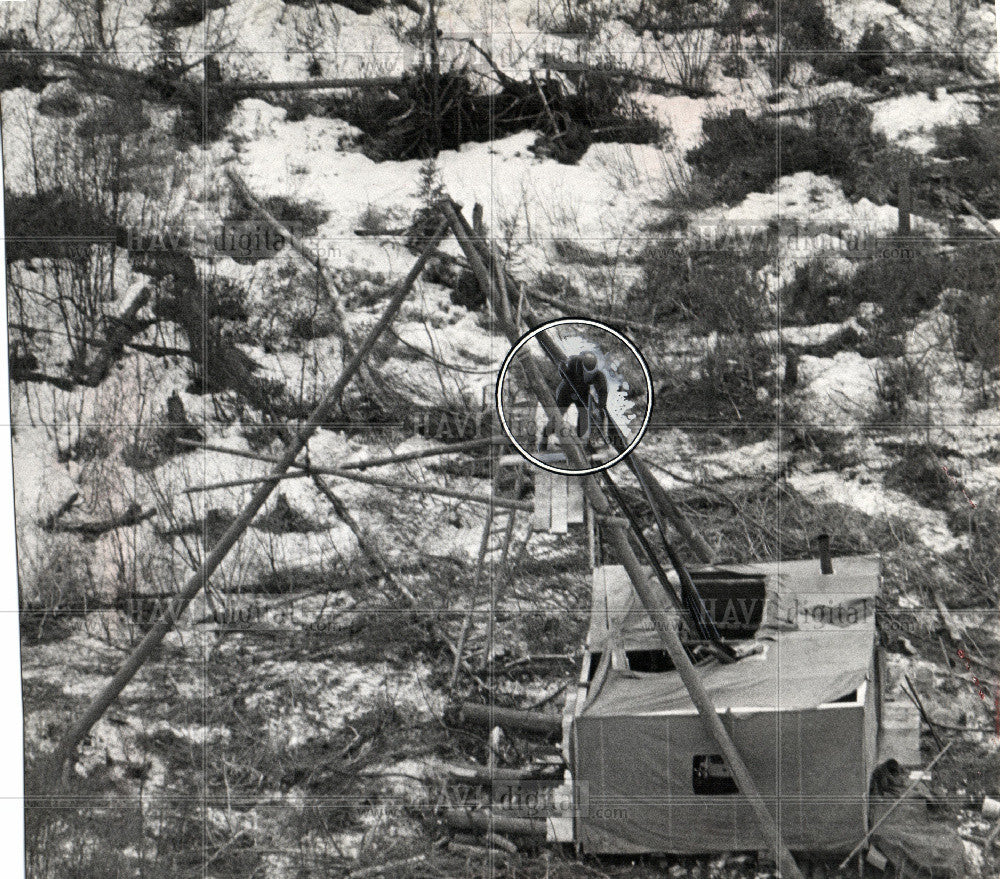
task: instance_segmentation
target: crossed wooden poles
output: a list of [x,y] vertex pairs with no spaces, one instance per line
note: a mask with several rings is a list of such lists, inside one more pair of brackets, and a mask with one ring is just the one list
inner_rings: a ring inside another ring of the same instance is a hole
[[[54,794],[80,743],[126,687],[207,582],[282,480],[298,467],[296,460],[314,433],[334,416],[345,392],[381,335],[388,329],[427,262],[449,230],[454,234],[490,303],[496,323],[513,344],[519,339],[521,320],[531,324],[534,319],[521,294],[516,317],[511,308],[511,292],[517,283],[503,270],[482,230],[473,230],[455,203],[446,198],[439,203],[441,221],[407,275],[397,286],[383,314],[352,353],[337,380],[287,444],[283,454],[271,460],[274,468],[255,488],[252,497],[153,626],[79,718],[67,730],[51,756],[49,783]],[[722,722],[677,633],[678,615],[663,590],[654,584],[630,545],[627,524],[616,516],[596,479],[591,475],[583,477],[584,490],[594,513],[605,521],[608,538],[655,627],[708,732],[716,742],[742,794],[751,805],[761,832],[761,843],[773,851],[782,874],[787,879],[803,879],[758,788]],[[643,479],[660,490],[653,493],[665,516],[682,532],[702,560],[707,561],[708,548],[673,506],[644,464]],[[533,356],[526,361],[529,386],[550,418],[558,413],[553,394]],[[583,470],[588,466],[578,438],[571,433],[558,439],[572,467]],[[361,475],[343,466],[331,469],[334,475]],[[547,344],[559,348],[550,337]]]

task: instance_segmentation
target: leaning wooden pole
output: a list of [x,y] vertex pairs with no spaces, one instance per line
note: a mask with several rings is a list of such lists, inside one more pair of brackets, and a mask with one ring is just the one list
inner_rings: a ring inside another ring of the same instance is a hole
[[[805,879],[781,836],[780,831],[747,767],[724,726],[712,701],[677,634],[678,614],[663,590],[653,583],[634,552],[624,526],[612,524],[606,530],[609,542],[626,571],[696,708],[706,730],[716,742],[742,794],[746,797],[754,812],[765,844],[774,851],[782,875],[787,879]],[[557,418],[558,412],[553,394],[533,357],[526,358],[526,372],[532,389],[549,418]],[[589,502],[599,515],[610,516],[613,510],[593,474],[583,477],[584,489]],[[570,432],[558,438],[571,466],[584,471],[588,465],[578,438]],[[468,251],[471,245],[451,203],[446,203],[442,208],[462,246]],[[520,335],[516,326],[505,322],[502,327],[513,345]],[[497,305],[494,313],[503,313],[504,309]],[[487,295],[494,295],[495,288],[487,291]]]
[[[442,208],[447,216],[483,290],[495,289],[494,302],[500,320],[508,325],[515,323],[510,307],[508,290],[516,286],[516,282],[503,268],[492,245],[482,240],[453,203],[447,202]],[[714,554],[704,538],[692,527],[653,473],[637,454],[633,453],[631,459],[650,492],[660,512],[687,542],[700,561],[705,564],[714,564]],[[528,325],[537,325],[541,322],[526,305],[521,304],[518,311]],[[559,348],[550,341],[550,347]],[[493,268],[492,275],[487,265]]]
[[311,436],[328,421],[341,401],[344,391],[377,341],[392,322],[428,259],[444,236],[447,226],[442,222],[406,277],[402,280],[382,315],[345,366],[340,376],[307,420],[290,441],[270,477],[258,487],[245,507],[215,545],[200,567],[191,577],[160,618],[120,667],[114,676],[66,733],[52,755],[52,783],[56,782],[79,744],[143,665],[206,583],[241,536],[278,484],[283,473],[291,467]]

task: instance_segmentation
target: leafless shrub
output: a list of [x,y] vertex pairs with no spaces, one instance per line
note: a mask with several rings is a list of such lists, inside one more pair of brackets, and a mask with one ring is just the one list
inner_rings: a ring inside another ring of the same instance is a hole
[[657,44],[657,49],[662,65],[672,80],[689,89],[696,90],[707,89],[710,69],[718,49],[718,32],[713,28],[694,28],[664,35],[662,41]]
[[39,640],[51,636],[58,636],[63,630],[63,625],[69,618],[82,615],[96,598],[95,576],[90,564],[90,557],[76,538],[69,535],[40,535],[30,541],[22,540],[19,551],[19,576],[20,606],[22,613],[22,633],[31,640]]

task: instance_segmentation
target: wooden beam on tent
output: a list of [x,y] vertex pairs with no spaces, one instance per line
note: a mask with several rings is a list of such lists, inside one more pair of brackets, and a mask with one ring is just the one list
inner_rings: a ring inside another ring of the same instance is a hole
[[[619,524],[607,528],[608,540],[626,571],[642,603],[665,647],[707,731],[716,742],[736,782],[738,789],[750,804],[760,829],[763,843],[773,850],[782,875],[787,879],[805,879],[783,840],[780,831],[742,757],[734,744],[677,633],[679,614],[665,594],[647,574],[633,550],[627,529]],[[536,360],[530,355],[524,359],[529,385],[550,418],[556,418],[558,413],[553,392],[546,382]],[[581,470],[587,469],[588,461],[579,439],[573,433],[557,437],[571,467]],[[588,501],[598,514],[608,516],[613,512],[597,480],[588,474],[584,479],[584,488]],[[520,337],[519,327],[502,320],[502,328],[513,345]],[[453,208],[448,203],[444,212],[461,242]],[[499,315],[510,312],[497,303],[495,313]]]
[[92,701],[82,715],[66,732],[50,758],[51,784],[57,784],[65,767],[80,743],[152,654],[242,535],[278,485],[281,477],[304,449],[313,433],[329,420],[335,409],[340,405],[344,392],[379,339],[392,323],[434,249],[446,233],[446,225],[442,221],[404,279],[400,282],[378,321],[369,331],[357,350],[345,365],[339,377],[317,406],[307,421],[293,434],[271,476],[258,487],[244,508],[217,542],[203,562],[172,601],[158,621],[121,665],[113,677]]
[[443,816],[443,821],[449,826],[457,830],[490,833],[496,832],[514,836],[538,837],[539,841],[544,840],[546,832],[546,821],[539,818],[527,818],[496,814],[488,810],[470,810],[459,808],[446,811]]

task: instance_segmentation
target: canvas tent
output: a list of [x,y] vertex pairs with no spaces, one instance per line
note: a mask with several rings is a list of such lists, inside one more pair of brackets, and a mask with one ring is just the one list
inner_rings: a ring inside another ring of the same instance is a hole
[[[874,601],[879,589],[879,566],[875,558],[853,557],[834,559],[834,573],[823,575],[816,560],[694,570],[693,575],[719,627],[740,632],[757,652],[731,664],[708,663],[699,669],[702,680],[791,849],[814,851],[847,851],[866,833],[869,781],[876,764],[881,689],[874,620]],[[665,662],[655,634],[622,569],[611,566],[595,570],[593,606],[580,685],[566,712],[564,742],[576,796],[573,838],[584,851],[596,853],[700,853],[764,848],[749,803],[739,793],[676,672]]]

